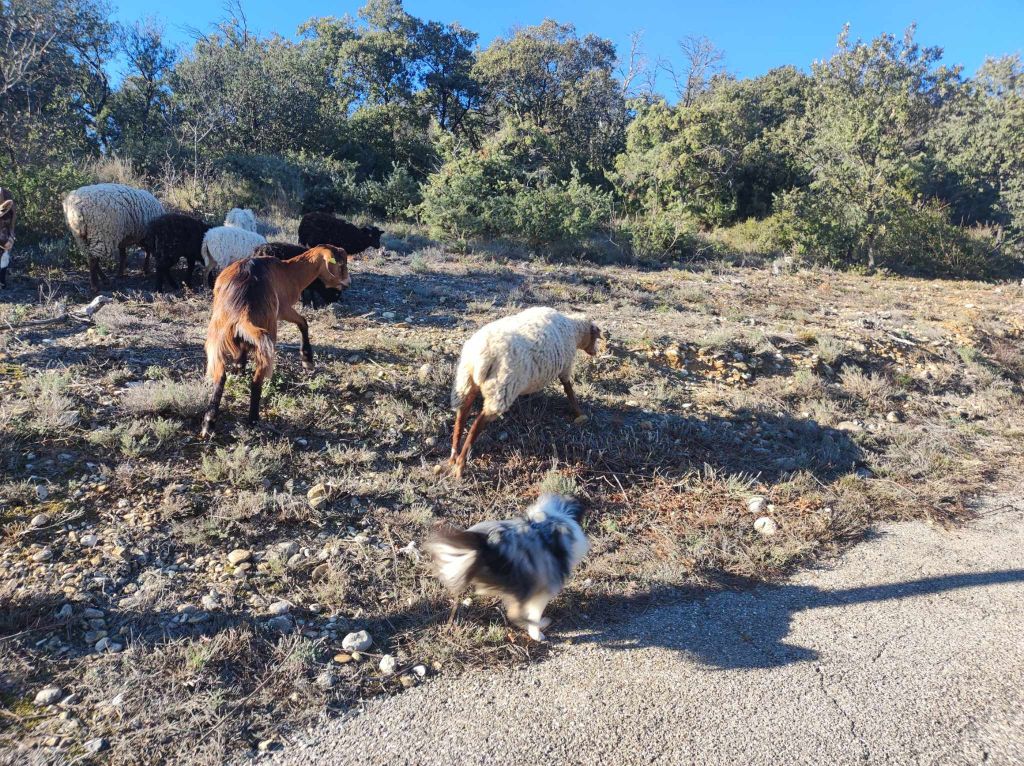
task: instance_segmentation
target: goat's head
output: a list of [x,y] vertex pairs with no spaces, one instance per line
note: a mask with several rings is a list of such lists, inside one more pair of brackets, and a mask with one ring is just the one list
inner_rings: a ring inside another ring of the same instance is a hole
[[13,222],[14,200],[6,200],[0,203],[0,250],[9,249],[13,242]]
[[321,255],[319,277],[326,287],[336,289],[346,288],[350,286],[351,282],[347,266],[347,253],[341,248],[328,245],[322,245],[315,249]]

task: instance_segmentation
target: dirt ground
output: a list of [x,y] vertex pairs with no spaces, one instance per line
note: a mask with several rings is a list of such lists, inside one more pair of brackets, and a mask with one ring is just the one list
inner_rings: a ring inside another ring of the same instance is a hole
[[[307,310],[316,371],[301,371],[296,329],[283,327],[276,373],[265,393],[264,424],[245,426],[247,382],[232,377],[213,442],[196,439],[208,390],[202,378],[209,293],[155,294],[138,271],[119,283],[92,326],[68,320],[29,326],[88,300],[84,275],[39,267],[0,294],[0,524],[0,762],[211,763],[267,747],[366,696],[396,692],[469,666],[542,660],[549,649],[508,626],[494,604],[474,598],[447,629],[449,603],[422,558],[419,543],[436,520],[466,523],[517,513],[543,488],[580,493],[590,502],[591,553],[552,610],[554,644],[560,622],[629,619],[622,597],[696,585],[730,587],[774,577],[854,542],[879,519],[924,519],[948,525],[969,516],[976,501],[1020,469],[1023,313],[1021,286],[868,277],[818,270],[773,274],[770,269],[720,266],[642,271],[630,267],[503,260],[389,239],[389,250],[351,261],[353,285],[335,307]],[[609,336],[599,356],[578,360],[576,389],[590,422],[574,426],[559,386],[524,399],[483,434],[463,482],[439,469],[450,449],[450,381],[461,343],[484,322],[534,304],[588,312]],[[366,629],[375,645],[356,656],[341,647],[347,633]],[[385,653],[398,660],[392,675],[378,668]]]

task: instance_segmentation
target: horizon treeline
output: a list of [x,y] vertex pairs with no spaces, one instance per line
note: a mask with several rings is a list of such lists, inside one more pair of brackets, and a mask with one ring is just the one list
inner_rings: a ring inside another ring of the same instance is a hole
[[[1024,256],[1024,67],[1019,54],[988,59],[972,77],[943,61],[941,49],[918,44],[914,29],[861,42],[842,29],[832,56],[804,70],[788,65],[748,79],[728,75],[723,54],[704,37],[681,40],[682,66],[647,59],[638,34],[628,50],[554,20],[519,28],[481,48],[477,34],[459,25],[414,18],[398,0],[369,0],[355,16],[310,18],[293,39],[251,32],[240,6],[188,47],[173,48],[155,19],[119,26],[101,0],[0,0],[0,183],[14,190],[19,206],[19,232],[30,240],[65,236],[59,200],[69,189],[98,180],[120,180],[151,188],[173,207],[213,219],[237,204],[288,217],[316,209],[408,224],[456,247],[494,239],[534,254],[663,261],[736,255],[790,256],[836,266],[942,275],[984,276],[1011,272]],[[120,82],[112,83],[108,64],[117,55],[125,64]],[[658,94],[655,78],[668,83],[674,99]]]

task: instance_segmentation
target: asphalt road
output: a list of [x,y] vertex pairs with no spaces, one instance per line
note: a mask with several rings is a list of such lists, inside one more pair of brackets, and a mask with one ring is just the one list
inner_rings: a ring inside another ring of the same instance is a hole
[[434,680],[395,697],[372,701],[348,719],[326,722],[313,738],[291,744],[274,758],[277,764],[615,764],[989,764],[1024,764],[1024,513],[993,504],[980,519],[951,532],[918,523],[887,526],[832,565],[795,576],[787,585],[680,599],[603,628],[566,633],[552,625],[553,657],[522,670],[477,672]]

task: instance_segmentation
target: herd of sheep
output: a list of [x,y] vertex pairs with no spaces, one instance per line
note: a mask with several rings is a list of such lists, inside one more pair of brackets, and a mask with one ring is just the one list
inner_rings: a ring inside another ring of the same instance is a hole
[[[298,230],[300,245],[267,241],[258,231],[256,216],[249,209],[231,209],[220,227],[181,213],[168,213],[151,193],[124,185],[108,183],[82,187],[66,195],[63,206],[67,224],[88,262],[92,289],[107,279],[100,265],[118,255],[118,274],[123,276],[128,248],[138,246],[146,252],[145,271],[154,261],[157,289],[178,286],[173,270],[184,260],[189,282],[199,261],[205,265],[204,284],[217,272],[206,344],[207,372],[214,388],[203,422],[202,436],[212,434],[230,368],[243,373],[251,356],[254,368],[250,391],[249,422],[258,422],[263,382],[273,370],[278,323],[282,320],[296,324],[302,336],[300,354],[304,367],[313,367],[307,320],[293,308],[300,298],[314,303],[334,301],[350,283],[346,257],[380,245],[380,228],[358,227],[322,212],[304,215]],[[585,316],[564,314],[548,307],[535,307],[482,326],[465,343],[458,363],[451,398],[455,419],[449,463],[455,476],[461,478],[473,444],[486,424],[506,412],[520,395],[536,392],[558,379],[562,384],[577,424],[586,421],[570,381],[577,350],[595,356],[602,331]],[[547,498],[517,521],[489,522],[463,531],[441,530],[428,545],[444,583],[455,590],[473,585],[482,592],[503,596],[512,619],[522,618],[532,637],[543,639],[543,607],[558,591],[586,548],[576,500]],[[0,244],[5,272],[14,238],[14,201],[6,190],[0,188]],[[460,446],[461,437],[471,409],[479,398],[482,407]]]

